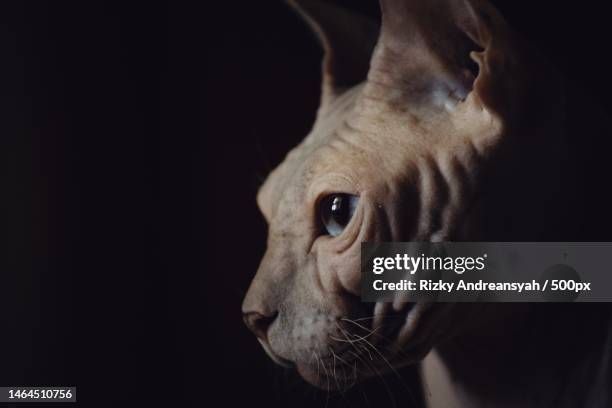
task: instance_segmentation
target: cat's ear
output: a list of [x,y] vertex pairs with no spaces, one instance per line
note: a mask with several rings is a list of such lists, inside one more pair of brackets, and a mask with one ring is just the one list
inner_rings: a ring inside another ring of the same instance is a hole
[[513,83],[519,74],[512,45],[513,37],[500,14],[485,0],[381,0],[382,24],[379,43],[372,59],[371,79],[396,89],[405,89],[408,102],[427,103],[449,110],[469,98],[471,102],[496,110],[497,105],[507,100],[506,94],[513,91]]
[[365,80],[369,69],[371,55],[378,37],[379,27],[377,23],[358,13],[342,8],[324,0],[288,0],[289,4],[302,16],[319,39],[324,51],[324,56],[322,66],[322,104],[326,103],[347,89]]

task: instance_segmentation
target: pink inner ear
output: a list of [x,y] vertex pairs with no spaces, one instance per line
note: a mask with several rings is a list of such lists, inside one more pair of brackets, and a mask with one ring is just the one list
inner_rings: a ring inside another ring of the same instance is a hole
[[[474,54],[490,55],[492,38],[496,38],[496,45],[501,47],[505,34],[503,20],[499,19],[494,10],[490,10],[486,4],[473,0],[381,0],[382,10],[382,26],[378,49],[381,50],[373,55],[371,69],[379,71],[373,75],[383,77],[387,84],[397,84],[398,88],[403,87],[406,82],[410,83],[409,91],[413,100],[429,101],[435,105],[450,108],[467,98],[474,88],[475,81],[481,76],[490,73],[490,69],[481,72],[479,65],[473,58]],[[491,19],[495,19],[495,32],[491,31]],[[495,52],[497,62],[503,53]],[[415,90],[419,91],[417,96],[413,94]]]

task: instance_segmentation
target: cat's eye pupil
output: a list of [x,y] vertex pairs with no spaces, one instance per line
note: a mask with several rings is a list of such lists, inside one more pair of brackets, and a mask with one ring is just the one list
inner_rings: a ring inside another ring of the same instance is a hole
[[355,210],[358,199],[357,196],[346,194],[333,194],[323,198],[320,209],[321,221],[326,233],[332,236],[336,236],[340,234],[349,223]]
[[344,197],[338,195],[333,197],[331,208],[331,214],[335,222],[342,226],[346,226],[350,220],[349,208],[347,203],[348,199]]
[[332,212],[337,211],[339,210],[341,206],[342,200],[339,196],[335,196],[333,199],[332,204]]

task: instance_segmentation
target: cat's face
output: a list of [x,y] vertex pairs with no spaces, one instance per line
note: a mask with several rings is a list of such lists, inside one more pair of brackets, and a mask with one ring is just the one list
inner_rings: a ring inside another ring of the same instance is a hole
[[[360,242],[405,241],[478,240],[482,199],[478,194],[480,178],[506,137],[504,114],[512,115],[512,106],[498,104],[498,96],[506,91],[495,82],[505,58],[495,48],[490,26],[494,20],[500,30],[506,30],[494,10],[479,4],[478,10],[463,4],[458,10],[454,1],[383,0],[383,26],[375,49],[367,54],[367,79],[356,85],[337,88],[342,67],[331,63],[329,53],[324,73],[323,100],[310,135],[271,173],[257,195],[257,203],[269,225],[268,247],[242,306],[246,321],[270,356],[280,364],[294,366],[306,380],[321,387],[336,388],[419,360],[435,345],[473,323],[477,305],[417,303],[402,298],[393,303],[368,304],[360,302]],[[327,45],[331,37],[312,15],[308,17]],[[431,25],[447,28],[433,35],[427,30]],[[428,14],[436,8],[444,10],[435,18]],[[315,9],[327,15],[340,10]],[[333,21],[347,21],[344,13]]]
[[[450,333],[448,307],[440,308],[425,304],[396,303],[396,311],[389,305],[379,304],[374,308],[360,302],[360,243],[365,241],[418,240],[439,240],[451,236],[464,236],[465,231],[454,231],[470,224],[466,219],[475,207],[470,193],[481,153],[473,143],[449,143],[425,128],[427,124],[394,111],[394,107],[370,100],[369,87],[359,86],[345,93],[327,110],[321,112],[313,131],[268,178],[258,194],[257,202],[269,225],[268,248],[244,305],[248,323],[257,331],[263,345],[273,358],[295,364],[304,377],[324,387],[334,370],[334,385],[390,368],[384,359],[393,365],[418,360],[442,335]],[[440,107],[429,120],[450,125],[450,114]],[[379,130],[369,124],[379,121],[390,124],[397,120],[389,129]],[[420,327],[426,321],[430,327],[426,330]]]

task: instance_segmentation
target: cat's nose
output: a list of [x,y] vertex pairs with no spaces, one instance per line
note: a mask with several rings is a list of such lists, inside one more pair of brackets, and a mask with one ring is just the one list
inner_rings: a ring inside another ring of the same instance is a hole
[[261,340],[267,342],[267,333],[268,329],[275,319],[278,313],[268,316],[266,316],[257,312],[248,312],[243,314],[243,318],[245,323],[250,330]]

